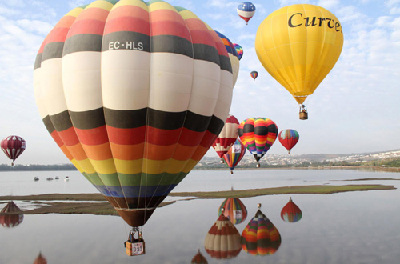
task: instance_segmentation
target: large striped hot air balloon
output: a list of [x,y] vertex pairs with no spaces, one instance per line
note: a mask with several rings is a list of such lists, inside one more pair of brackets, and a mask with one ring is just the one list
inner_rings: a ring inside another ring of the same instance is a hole
[[299,139],[299,135],[297,131],[295,130],[290,129],[286,129],[279,132],[278,137],[279,142],[287,149],[289,154],[290,154],[290,150],[296,145]]
[[293,202],[291,198],[290,197],[290,201],[282,208],[281,215],[282,220],[286,222],[299,222],[302,217],[302,212],[298,206]]
[[238,133],[240,138],[242,142],[254,157],[257,162],[257,167],[261,166],[260,165],[259,161],[270,148],[275,141],[278,133],[278,128],[272,120],[268,118],[249,118],[241,122],[238,129]]
[[229,56],[222,41],[215,32],[192,12],[181,7],[175,7],[163,1],[122,0],[118,1],[98,0],[86,6],[75,8],[63,17],[45,39],[36,57],[34,75],[35,97],[42,118],[50,134],[64,153],[84,176],[101,192],[128,224],[134,227],[144,225],[156,208],[169,193],[191,170],[204,155],[220,132],[229,113],[233,89],[233,75]]
[[246,153],[246,148],[238,138],[233,145],[230,148],[226,154],[224,154],[223,158],[225,161],[225,162],[230,169],[230,173],[233,174],[233,171],[234,169],[238,164]]
[[216,152],[221,159],[221,162],[223,162],[223,157],[228,151],[235,142],[238,137],[238,129],[239,123],[237,118],[230,114],[226,120],[225,124],[218,136],[213,143],[213,147]]
[[229,38],[217,31],[215,31],[221,39],[229,55],[230,60],[232,68],[233,76],[233,85],[235,85],[238,77],[239,69],[239,56],[235,48],[233,43],[231,42]]
[[281,244],[281,237],[278,230],[268,218],[264,215],[260,209],[259,209],[242,232],[242,249],[248,253],[254,255],[261,255],[274,254],[278,249]]
[[12,161],[11,165],[14,166],[15,159],[17,159],[22,153],[26,148],[26,141],[22,138],[18,136],[14,135],[10,135],[2,140],[1,143],[1,148],[7,157],[12,160]]
[[239,224],[246,220],[247,214],[247,210],[245,206],[242,201],[238,198],[226,198],[221,205],[218,210],[218,215],[222,214],[226,217],[234,224]]
[[207,233],[204,244],[206,252],[213,258],[222,259],[227,259],[236,257],[242,249],[241,244],[241,237],[238,231],[228,218],[221,214],[217,220]]
[[17,226],[22,223],[24,217],[23,214],[22,210],[12,201],[11,201],[6,204],[6,205],[0,212],[0,224],[1,226],[11,228]]

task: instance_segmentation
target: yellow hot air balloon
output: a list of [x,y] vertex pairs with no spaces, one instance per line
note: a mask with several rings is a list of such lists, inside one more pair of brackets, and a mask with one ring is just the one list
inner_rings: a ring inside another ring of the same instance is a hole
[[[295,5],[287,6],[275,11],[266,18],[260,25],[258,29],[255,41],[255,48],[259,59],[266,70],[281,84],[290,92],[299,104],[303,104],[308,95],[312,94],[336,63],[342,51],[343,39],[342,27],[337,17],[327,10],[322,7],[308,4],[299,4]],[[307,119],[307,116],[304,117],[300,119]]]

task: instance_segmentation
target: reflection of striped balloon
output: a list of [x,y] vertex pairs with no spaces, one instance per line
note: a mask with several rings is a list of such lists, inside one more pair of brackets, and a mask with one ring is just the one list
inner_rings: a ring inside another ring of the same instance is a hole
[[206,236],[204,243],[206,251],[212,258],[233,258],[237,256],[240,252],[242,248],[240,243],[241,237],[238,231],[232,223],[222,213],[218,219],[210,229]]
[[239,198],[226,198],[221,205],[218,210],[218,215],[224,214],[234,225],[239,224],[246,220],[247,214],[247,210],[245,206]]
[[293,202],[291,198],[290,197],[290,201],[282,208],[281,214],[281,218],[286,222],[298,222],[302,217],[302,212],[298,206]]
[[11,201],[6,204],[6,206],[1,210],[0,215],[0,223],[3,227],[7,227],[9,228],[17,226],[22,223],[24,217],[21,210],[20,209],[13,201]]
[[200,250],[197,251],[199,252],[195,255],[191,261],[191,264],[208,264],[208,263],[205,257],[201,254]]
[[228,54],[221,40],[215,32],[188,10],[178,7],[174,7],[163,1],[152,1],[148,3],[138,0],[105,1],[98,0],[85,7],[75,8],[62,18],[45,39],[37,55],[34,72],[35,96],[41,116],[49,132],[64,153],[79,170],[112,204],[127,223],[133,226],[144,224],[158,205],[198,162],[207,151],[221,130],[230,107],[233,89],[232,70]]
[[238,133],[240,138],[242,142],[250,152],[254,156],[257,161],[268,151],[275,141],[278,133],[278,128],[272,120],[268,118],[249,118],[241,122],[238,129]]
[[236,82],[238,77],[239,67],[239,60],[240,60],[237,52],[233,44],[230,40],[229,38],[222,34],[217,31],[215,31],[221,39],[229,55],[232,68],[233,76],[233,84],[235,85]]
[[226,120],[225,124],[217,138],[213,143],[213,147],[214,149],[217,153],[220,158],[223,158],[223,155],[228,152],[228,151],[235,142],[238,136],[238,129],[239,123],[237,118],[230,114]]
[[238,138],[233,145],[232,145],[228,151],[223,157],[223,158],[230,169],[232,175],[234,169],[242,159],[246,152],[246,148]]
[[259,255],[274,254],[278,249],[281,243],[281,237],[278,230],[268,218],[259,210],[258,210],[254,217],[250,221],[242,233],[242,249],[246,251],[247,253],[255,255]]

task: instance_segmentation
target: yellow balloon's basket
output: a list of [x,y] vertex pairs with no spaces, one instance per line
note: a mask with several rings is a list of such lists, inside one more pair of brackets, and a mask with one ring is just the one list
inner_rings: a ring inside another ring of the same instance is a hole
[[299,112],[299,119],[303,120],[307,120],[308,118],[308,113],[306,112]]

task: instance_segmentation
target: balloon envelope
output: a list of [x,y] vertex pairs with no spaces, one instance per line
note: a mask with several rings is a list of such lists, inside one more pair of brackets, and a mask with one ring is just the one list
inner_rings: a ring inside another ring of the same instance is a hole
[[201,254],[200,250],[197,251],[199,252],[195,255],[191,261],[191,264],[208,264],[208,263],[205,257]]
[[247,216],[247,210],[245,206],[242,201],[238,198],[226,198],[221,205],[218,210],[218,215],[222,214],[230,220],[234,225],[239,224],[246,220]]
[[6,227],[11,228],[17,226],[22,223],[24,217],[22,212],[20,209],[13,201],[7,203],[5,207],[1,210],[0,215],[0,224],[4,227]]
[[268,218],[259,210],[258,210],[255,215],[250,221],[243,231],[242,234],[242,248],[248,253],[254,255],[261,255],[274,254],[278,249],[281,243],[281,237],[278,230]]
[[233,45],[238,55],[238,58],[240,61],[243,55],[243,51],[242,46],[238,45],[240,44],[233,43]]
[[218,219],[210,229],[207,234],[204,243],[206,252],[213,258],[224,259],[233,258],[237,256],[240,252],[242,248],[240,243],[241,237],[238,231],[232,223],[222,213],[218,218]]
[[256,9],[253,3],[249,2],[241,2],[243,3],[239,4],[237,10],[239,17],[246,21],[246,25],[247,25],[249,20],[253,17]]
[[250,73],[250,77],[254,79],[255,80],[258,76],[258,72],[257,71],[253,71]]
[[35,98],[43,121],[50,134],[64,153],[82,174],[102,193],[129,225],[140,226],[146,222],[154,210],[169,193],[190,171],[207,151],[221,130],[228,115],[233,93],[233,75],[229,56],[222,41],[215,32],[190,11],[180,7],[174,7],[163,1],[122,0],[118,1],[96,1],[86,6],[73,9],[61,19],[47,36],[39,50],[34,67]]
[[287,149],[290,154],[290,151],[297,143],[299,139],[299,135],[297,131],[295,130],[290,129],[286,129],[279,132],[278,137],[279,142]]
[[240,123],[238,130],[239,137],[242,142],[254,157],[257,161],[268,151],[275,141],[278,133],[278,128],[272,120],[268,118],[248,118]]
[[260,61],[266,70],[282,85],[289,91],[299,104],[303,103],[308,95],[312,94],[336,63],[342,51],[343,39],[342,27],[337,17],[327,10],[319,6],[307,4],[299,4],[295,5],[287,6],[273,12],[262,22],[258,28],[255,41],[255,46],[256,52]]
[[47,264],[47,260],[46,259],[42,254],[41,251],[36,259],[35,258],[34,264]]
[[9,159],[13,160],[13,162],[19,157],[26,148],[26,141],[22,138],[18,136],[14,135],[12,135],[5,138],[1,141],[1,148],[5,154]]
[[302,216],[302,212],[298,206],[293,202],[291,198],[290,197],[290,201],[282,208],[281,215],[282,220],[286,222],[297,222],[301,220]]
[[238,137],[238,129],[239,123],[237,118],[230,114],[226,120],[226,121],[224,126],[215,141],[214,141],[212,146],[217,153],[220,158],[223,158],[224,154],[226,154],[233,144],[234,144]]
[[246,152],[246,148],[239,139],[236,139],[235,143],[232,145],[226,154],[224,154],[223,158],[225,161],[225,162],[232,172],[241,160],[245,154]]
[[215,31],[221,39],[228,53],[230,60],[232,68],[233,76],[233,85],[235,85],[238,77],[239,69],[239,56],[235,48],[233,43],[231,42],[229,38],[217,31]]

